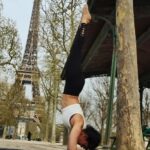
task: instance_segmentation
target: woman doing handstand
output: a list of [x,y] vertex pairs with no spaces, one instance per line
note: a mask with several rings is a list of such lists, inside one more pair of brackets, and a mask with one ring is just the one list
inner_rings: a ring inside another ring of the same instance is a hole
[[70,130],[68,142],[68,146],[67,149],[70,150],[77,150],[77,144],[78,144],[82,147],[87,150],[94,150],[98,145],[100,141],[100,136],[99,132],[95,130],[92,126],[88,125],[86,125],[85,120],[83,113],[83,112],[80,106],[79,95],[83,88],[85,82],[81,70],[81,51],[84,41],[87,24],[91,21],[91,16],[89,12],[88,7],[86,4],[83,9],[82,17],[81,18],[81,22],[74,40],[68,62],[66,68],[66,82],[63,95],[62,102],[62,114],[65,127],[66,126],[71,129]]

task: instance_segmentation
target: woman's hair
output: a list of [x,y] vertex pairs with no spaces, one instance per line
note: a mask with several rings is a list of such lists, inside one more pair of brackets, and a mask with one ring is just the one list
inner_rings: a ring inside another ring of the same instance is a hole
[[85,129],[83,129],[84,132],[87,136],[88,146],[86,150],[95,150],[95,148],[99,145],[101,138],[101,136],[99,132],[90,125],[87,125]]

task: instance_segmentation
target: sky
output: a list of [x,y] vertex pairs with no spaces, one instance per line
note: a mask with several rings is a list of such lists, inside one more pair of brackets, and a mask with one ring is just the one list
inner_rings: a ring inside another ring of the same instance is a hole
[[[22,44],[23,50],[22,48],[22,53],[24,53],[26,43],[30,21],[32,10],[33,4],[33,0],[2,0],[3,4],[3,16],[7,17],[13,20],[16,24],[16,28],[18,29],[20,41]],[[25,96],[30,99],[32,99],[32,86],[30,85],[25,85],[26,89],[25,92]]]
[[[3,15],[12,19],[15,21],[17,28],[19,32],[20,40],[22,44],[23,48],[25,47],[28,31],[29,26],[30,22],[31,14],[32,12],[33,0],[2,0],[3,4]],[[22,50],[24,51],[24,49]]]

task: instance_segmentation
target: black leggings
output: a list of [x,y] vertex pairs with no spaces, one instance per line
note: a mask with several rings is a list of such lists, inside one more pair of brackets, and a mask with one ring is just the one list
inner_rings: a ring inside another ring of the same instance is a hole
[[79,27],[74,40],[73,44],[71,48],[70,53],[67,64],[66,69],[66,82],[64,90],[64,94],[70,94],[68,95],[78,96],[82,90],[85,82],[81,69],[81,50],[84,42],[86,26],[88,25],[82,23]]

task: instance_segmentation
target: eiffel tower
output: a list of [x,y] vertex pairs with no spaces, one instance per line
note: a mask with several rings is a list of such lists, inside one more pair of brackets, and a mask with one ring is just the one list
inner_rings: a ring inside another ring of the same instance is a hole
[[34,0],[34,2],[32,11],[32,15],[31,17],[29,29],[28,36],[27,40],[24,54],[21,66],[20,67],[17,72],[16,81],[20,83],[22,85],[27,84],[31,84],[32,86],[32,88],[33,102],[37,102],[40,95],[39,88],[39,70],[37,64],[37,54],[38,36],[39,24],[40,6],[40,1],[42,0]]
[[[27,104],[27,109],[24,115],[20,116],[20,118],[18,121],[18,125],[17,129],[18,131],[17,135],[21,137],[21,136],[25,136],[26,133],[24,132],[28,131],[32,131],[37,129],[38,124],[40,124],[38,116],[40,115],[39,110],[43,109],[42,108],[41,105],[42,107],[39,97],[40,95],[39,86],[40,72],[37,63],[37,54],[38,38],[39,24],[40,10],[40,6],[41,0],[34,0],[31,18],[30,23],[27,40],[22,62],[16,74],[16,80],[14,86],[15,87],[20,88],[19,89],[19,90],[24,91],[23,85],[27,84],[31,84],[32,86],[32,97],[33,97],[30,105]],[[15,91],[15,89],[14,87],[14,91]],[[32,129],[31,127],[32,125]]]

